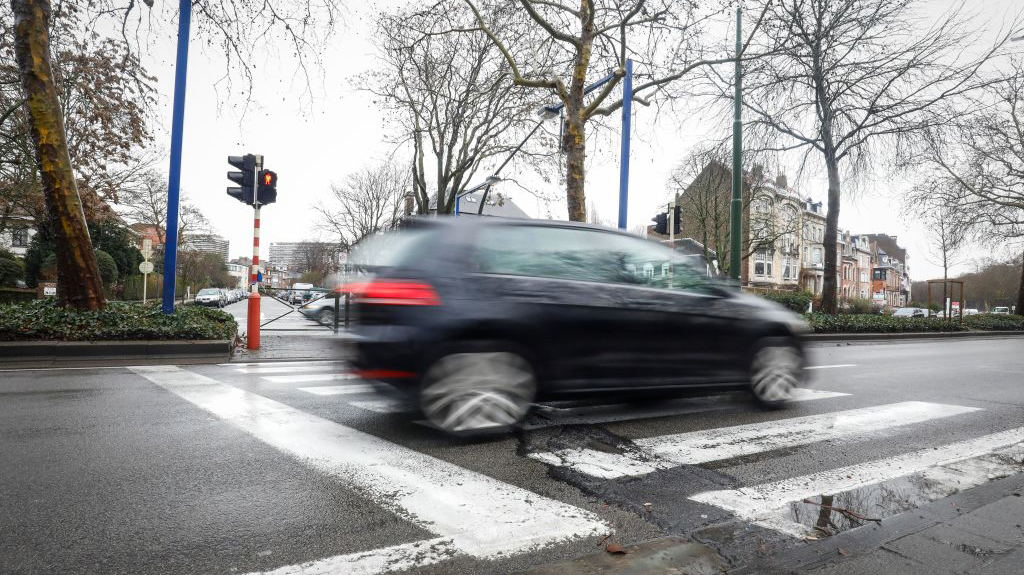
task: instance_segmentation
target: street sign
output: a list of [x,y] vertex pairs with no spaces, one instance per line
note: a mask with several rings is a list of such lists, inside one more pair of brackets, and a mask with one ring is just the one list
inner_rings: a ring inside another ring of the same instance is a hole
[[151,251],[152,249],[152,240],[149,238],[144,238],[143,241],[143,246],[142,251],[144,252]]
[[153,262],[145,261],[139,264],[139,271],[144,274],[148,274],[153,272],[154,268]]
[[42,287],[43,287],[43,297],[55,297],[57,294],[57,287],[56,283],[44,283]]

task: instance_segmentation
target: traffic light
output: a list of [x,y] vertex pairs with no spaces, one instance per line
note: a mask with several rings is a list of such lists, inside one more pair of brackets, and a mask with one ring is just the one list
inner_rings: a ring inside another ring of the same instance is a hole
[[682,210],[681,206],[677,205],[673,207],[673,235],[681,235],[681,222]]
[[231,171],[227,172],[227,178],[240,186],[238,187],[227,187],[227,194],[247,205],[253,205],[255,196],[254,191],[256,161],[256,157],[250,153],[243,156],[228,156],[228,163],[241,171]]
[[277,176],[276,172],[269,170],[260,170],[258,176],[257,199],[260,205],[264,205],[276,202],[277,192],[276,188],[277,180]]
[[651,220],[655,222],[654,230],[656,234],[663,235],[668,235],[668,213],[659,213]]

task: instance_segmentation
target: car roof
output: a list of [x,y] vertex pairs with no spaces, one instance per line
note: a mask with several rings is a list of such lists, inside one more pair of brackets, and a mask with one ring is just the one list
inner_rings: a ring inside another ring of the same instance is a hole
[[617,234],[635,238],[646,239],[620,229],[594,224],[564,220],[548,220],[504,217],[500,218],[494,217],[489,218],[441,216],[413,216],[404,220],[402,224],[412,227],[449,226],[471,227],[516,226],[567,227]]

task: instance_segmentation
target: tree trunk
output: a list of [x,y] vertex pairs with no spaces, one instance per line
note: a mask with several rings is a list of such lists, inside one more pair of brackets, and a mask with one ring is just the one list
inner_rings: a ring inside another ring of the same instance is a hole
[[585,153],[584,122],[570,120],[567,124],[567,129],[564,136],[567,160],[567,179],[566,183],[568,216],[570,221],[585,222],[585,192],[584,188],[585,178]]
[[1021,282],[1019,288],[1016,307],[1016,314],[1020,315],[1024,315],[1024,258],[1022,258],[1021,277]]
[[62,110],[53,81],[50,59],[48,28],[51,7],[48,0],[10,0],[15,19],[14,37],[16,54],[31,120],[31,129],[50,224],[55,234],[58,277],[58,302],[79,309],[101,309],[106,305],[101,281],[68,151]]
[[827,314],[837,314],[837,243],[838,223],[840,208],[840,180],[838,162],[835,157],[834,151],[826,153],[826,165],[828,177],[828,196],[826,222],[824,237],[824,272],[821,311]]

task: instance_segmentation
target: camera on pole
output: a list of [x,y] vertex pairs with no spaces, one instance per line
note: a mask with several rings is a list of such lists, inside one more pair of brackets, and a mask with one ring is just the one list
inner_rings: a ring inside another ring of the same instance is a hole
[[257,199],[260,205],[272,204],[276,202],[277,194],[276,186],[277,182],[277,176],[276,172],[269,170],[260,170],[257,176]]
[[232,197],[247,205],[254,205],[255,196],[255,185],[256,156],[252,154],[247,154],[243,156],[228,156],[228,163],[241,171],[231,171],[227,172],[227,178],[240,186],[237,187],[227,187],[227,194]]

